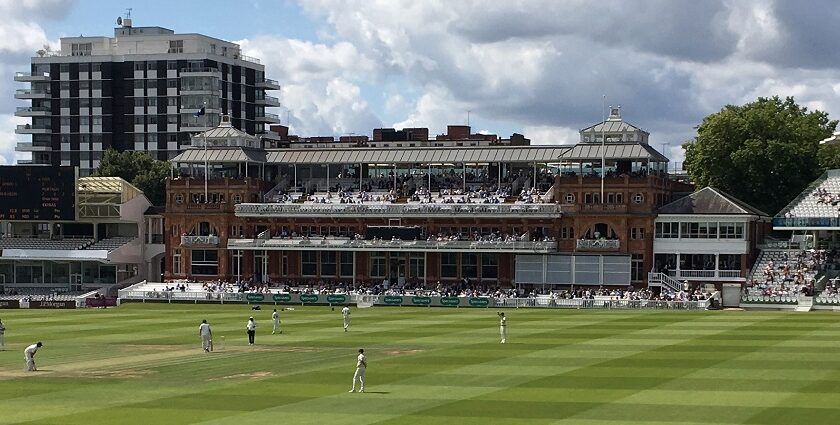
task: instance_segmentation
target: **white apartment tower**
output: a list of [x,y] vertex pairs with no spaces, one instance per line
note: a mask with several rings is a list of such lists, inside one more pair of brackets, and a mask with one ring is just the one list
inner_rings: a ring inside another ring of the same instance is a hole
[[[18,126],[15,133],[32,135],[32,143],[20,143],[15,150],[32,153],[32,158],[21,163],[79,166],[81,176],[90,175],[98,166],[104,151],[108,149],[148,151],[153,157],[164,160],[173,158],[191,140],[189,135],[218,126],[222,115],[229,115],[233,126],[252,135],[264,134],[267,124],[279,123],[278,115],[265,112],[267,107],[280,107],[278,99],[265,94],[267,90],[281,89],[276,81],[265,78],[264,66],[256,59],[243,55],[239,45],[199,34],[179,34],[162,27],[132,27],[130,18],[119,21],[113,37],[62,37],[60,52],[40,51],[31,61],[31,71],[15,73],[15,81],[30,83],[30,88],[17,90],[14,98],[32,101],[30,106],[17,108],[16,116],[32,117],[32,123]],[[206,112],[202,117],[194,116],[203,105]]]

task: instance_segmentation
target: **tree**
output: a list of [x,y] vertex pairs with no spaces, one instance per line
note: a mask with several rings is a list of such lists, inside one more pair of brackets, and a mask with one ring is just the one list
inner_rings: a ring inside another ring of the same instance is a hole
[[690,177],[699,187],[710,186],[720,189],[770,214],[775,214],[795,197],[822,172],[817,156],[819,141],[831,135],[837,125],[837,121],[830,120],[825,112],[800,107],[791,96],[783,100],[776,96],[771,98],[762,98],[742,106],[727,105],[723,109],[704,118],[697,130],[697,137],[683,145],[686,154],[685,167]]
[[833,143],[831,144],[823,144],[819,146],[818,159],[820,165],[823,170],[836,169],[840,168],[840,144]]
[[98,169],[94,175],[99,176],[119,177],[129,182],[142,191],[153,205],[164,205],[165,199],[165,189],[166,179],[170,174],[170,167],[167,162],[153,159],[147,152],[135,151],[118,152],[109,148],[105,153]]

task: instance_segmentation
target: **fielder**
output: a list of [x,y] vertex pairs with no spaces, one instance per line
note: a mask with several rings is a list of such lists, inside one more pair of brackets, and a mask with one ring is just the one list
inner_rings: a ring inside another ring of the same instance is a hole
[[364,349],[358,349],[359,354],[357,358],[357,364],[353,379],[353,383],[350,392],[351,393],[355,392],[355,390],[357,379],[360,384],[360,388],[359,392],[362,393],[364,392],[365,380],[365,373],[367,365],[366,360],[364,353]]
[[3,351],[5,343],[4,339],[5,327],[1,319],[0,322],[0,351]]
[[199,333],[204,351],[208,352],[212,351],[212,332],[210,327],[206,319],[202,321],[199,327]]
[[506,318],[504,312],[499,312],[498,315],[500,319],[500,329],[501,343],[504,344],[506,343]]
[[348,332],[348,330],[350,323],[350,311],[349,306],[344,305],[346,306],[342,309],[343,321],[343,327],[345,332]]
[[40,341],[36,343],[28,346],[24,351],[24,356],[26,364],[26,371],[37,371],[37,369],[34,358],[36,353],[39,348],[44,345]]
[[283,334],[282,333],[280,326],[281,323],[279,314],[275,308],[272,314],[273,326],[272,334],[279,333]]

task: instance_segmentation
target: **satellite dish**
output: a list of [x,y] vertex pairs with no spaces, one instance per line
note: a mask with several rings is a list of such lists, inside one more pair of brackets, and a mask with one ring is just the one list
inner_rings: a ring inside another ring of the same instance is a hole
[[118,17],[116,21],[117,25],[122,25],[122,18],[120,17]]

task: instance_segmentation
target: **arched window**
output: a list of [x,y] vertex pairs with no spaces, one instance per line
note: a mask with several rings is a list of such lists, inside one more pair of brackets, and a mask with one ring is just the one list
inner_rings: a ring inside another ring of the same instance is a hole
[[604,223],[596,223],[587,230],[583,237],[585,239],[617,239],[617,236],[615,232],[608,224]]

